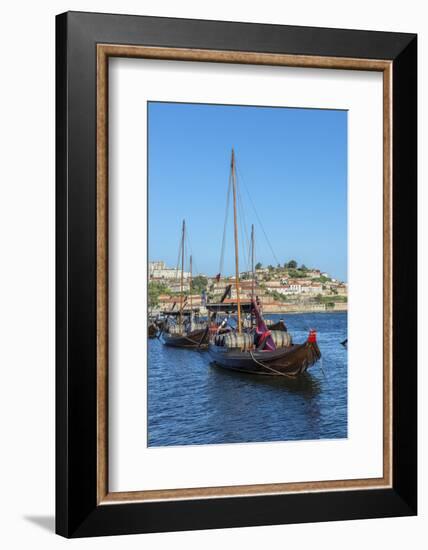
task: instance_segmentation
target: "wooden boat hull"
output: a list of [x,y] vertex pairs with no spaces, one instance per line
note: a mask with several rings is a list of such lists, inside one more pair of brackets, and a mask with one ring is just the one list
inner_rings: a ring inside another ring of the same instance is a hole
[[168,346],[189,349],[207,349],[209,341],[209,334],[208,329],[199,329],[191,332],[185,335],[180,335],[170,334],[167,332],[162,333],[163,343]]
[[267,329],[268,328],[271,331],[275,330],[276,331],[282,331],[286,332],[287,330],[285,323],[282,321],[278,321],[278,322],[268,325]]
[[148,327],[148,338],[152,339],[156,337],[158,333],[158,329],[156,325],[154,324],[150,324]]
[[296,376],[303,373],[316,362],[321,358],[321,353],[316,342],[306,342],[303,344],[293,345],[273,351],[242,351],[235,349],[229,349],[221,346],[209,345],[209,353],[214,363],[226,369],[260,375],[281,376]]

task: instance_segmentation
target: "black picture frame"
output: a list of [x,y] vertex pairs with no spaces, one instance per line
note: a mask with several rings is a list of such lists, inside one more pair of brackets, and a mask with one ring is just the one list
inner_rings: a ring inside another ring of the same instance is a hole
[[[69,12],[56,17],[56,366],[56,533],[66,537],[76,537],[311,522],[416,515],[417,509],[417,148],[417,35],[410,34],[165,18]],[[391,488],[183,500],[97,505],[97,469],[96,276],[97,268],[96,245],[96,173],[97,169],[96,116],[96,46],[100,43],[276,53],[315,56],[328,56],[392,61],[393,96],[392,125],[393,229],[392,236],[393,282],[393,365],[392,388],[393,414],[393,480]]]

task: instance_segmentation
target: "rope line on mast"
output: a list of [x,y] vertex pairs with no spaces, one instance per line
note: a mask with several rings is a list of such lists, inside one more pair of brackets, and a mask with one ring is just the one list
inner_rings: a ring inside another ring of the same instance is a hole
[[192,243],[192,239],[190,233],[189,227],[186,227],[186,242],[188,253],[188,255],[186,255],[186,262],[187,264],[190,255],[192,256],[192,260],[195,273],[199,273],[198,265],[196,261],[195,262],[195,257],[193,252]]
[[181,267],[180,290],[180,306],[179,319],[180,333],[183,329],[183,310],[184,306],[183,297],[183,287],[184,265],[185,243],[185,239],[186,229],[185,220],[183,220],[182,227],[182,244],[181,255],[182,253],[181,260]]
[[250,261],[250,253],[247,256],[244,242],[244,238],[247,245],[248,249],[250,249],[250,240],[248,234],[247,224],[244,207],[244,204],[240,190],[239,180],[237,177],[237,187],[238,203],[238,207],[240,214],[240,224],[242,236],[242,243],[244,258],[245,265],[247,271],[249,271]]
[[179,245],[177,260],[176,265],[176,272],[175,281],[177,282],[179,278],[179,269],[181,253],[182,242],[182,238],[180,238]]
[[251,254],[252,244],[251,241],[248,245],[248,256],[249,260],[248,265],[248,270],[246,271],[250,272],[251,270]]
[[251,204],[255,213],[257,219],[263,232],[264,236],[273,256],[274,259],[277,265],[280,264],[280,263],[276,255],[262,223],[254,203],[252,199],[241,172],[239,169],[239,174],[240,180],[244,183],[244,187]]
[[238,334],[242,334],[241,311],[240,299],[239,278],[239,242],[237,220],[237,208],[236,201],[237,203],[236,175],[234,154],[234,150],[232,147],[231,166],[231,174],[233,186],[233,199],[234,221],[234,230],[235,252],[235,276],[236,298],[237,302],[238,324]]
[[230,173],[227,194],[226,205],[226,209],[225,213],[223,233],[221,251],[219,269],[220,275],[223,271],[225,246],[226,236],[227,227],[228,215],[230,200],[232,181],[232,177]]
[[237,202],[238,208],[239,218],[239,227],[242,239],[241,240],[241,246],[243,258],[243,265],[247,270],[248,266],[248,259],[246,247],[246,241],[245,237],[246,237],[244,229],[243,218],[242,206],[239,199],[239,193],[237,189],[238,198]]

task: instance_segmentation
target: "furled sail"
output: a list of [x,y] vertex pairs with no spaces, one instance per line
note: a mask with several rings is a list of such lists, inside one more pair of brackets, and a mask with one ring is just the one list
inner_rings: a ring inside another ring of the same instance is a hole
[[257,347],[272,351],[276,350],[276,346],[269,330],[268,329],[255,300],[252,300],[252,307],[253,311],[256,321],[256,329]]

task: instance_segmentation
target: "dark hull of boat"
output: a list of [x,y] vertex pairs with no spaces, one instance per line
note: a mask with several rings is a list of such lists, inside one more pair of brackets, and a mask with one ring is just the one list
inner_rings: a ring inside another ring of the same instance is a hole
[[278,322],[273,324],[269,326],[268,327],[269,330],[283,331],[286,332],[287,330],[285,323],[282,321],[278,321]]
[[209,341],[209,334],[207,329],[199,329],[191,332],[185,335],[176,335],[165,332],[162,335],[163,343],[168,346],[190,349],[207,349]]
[[152,339],[156,337],[158,333],[158,328],[154,325],[149,325],[148,330],[148,338]]
[[273,351],[242,351],[234,349],[230,349],[210,344],[209,349],[210,356],[214,363],[226,369],[253,374],[276,376],[296,376],[303,373],[316,362],[321,358],[321,353],[316,342],[312,343],[307,342],[303,344],[295,345]]

